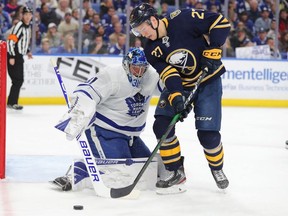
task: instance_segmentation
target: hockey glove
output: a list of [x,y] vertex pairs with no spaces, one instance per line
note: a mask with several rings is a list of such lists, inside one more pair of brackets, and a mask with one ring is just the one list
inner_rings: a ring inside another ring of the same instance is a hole
[[72,140],[78,135],[83,132],[83,130],[87,129],[92,118],[96,110],[96,102],[85,95],[80,93],[76,93],[73,96],[72,100],[71,98],[71,106],[69,110],[63,117],[55,127],[60,130],[66,133],[66,137],[68,140]]
[[172,106],[173,106],[174,111],[176,114],[180,113],[180,115],[179,119],[182,123],[184,120],[188,115],[192,109],[192,106],[190,104],[185,107],[184,102],[184,98],[180,92],[177,92],[170,94],[168,99],[171,105]]
[[202,52],[201,67],[202,70],[204,70],[207,66],[208,70],[208,75],[213,73],[222,65],[221,58],[222,50],[219,48],[209,48],[211,49],[207,49]]

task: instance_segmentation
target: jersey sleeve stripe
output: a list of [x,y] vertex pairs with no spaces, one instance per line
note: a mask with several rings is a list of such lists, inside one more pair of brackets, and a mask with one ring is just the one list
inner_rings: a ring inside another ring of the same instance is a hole
[[220,13],[220,15],[218,17],[213,23],[210,27],[209,30],[209,32],[218,24],[223,17]]

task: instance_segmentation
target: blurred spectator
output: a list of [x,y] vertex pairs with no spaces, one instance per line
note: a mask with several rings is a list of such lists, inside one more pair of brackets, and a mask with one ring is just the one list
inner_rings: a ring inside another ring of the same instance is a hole
[[46,3],[42,3],[40,11],[40,15],[42,23],[46,26],[47,29],[49,23],[56,23],[54,24],[59,25],[59,22],[60,24],[62,18],[59,15],[58,17],[54,9],[50,9],[48,4]]
[[[197,0],[185,0],[185,2],[183,2],[182,7],[183,8],[189,9],[194,8],[195,8],[195,6],[197,2]],[[166,2],[168,1],[163,1],[168,5],[170,5]],[[207,2],[209,2],[208,0]]]
[[93,16],[96,12],[95,11],[92,7],[90,7],[86,10],[85,17],[84,15],[83,20],[88,20],[92,21],[93,20]]
[[78,31],[79,25],[77,22],[72,22],[72,16],[70,12],[67,12],[64,17],[64,18],[63,22],[62,20],[58,27],[58,32],[63,36],[61,37],[65,37],[67,33],[72,33],[72,35],[76,32]]
[[[82,18],[85,16],[86,12],[89,9],[87,8],[91,8],[91,5],[90,0],[83,0],[83,4],[82,6],[83,8],[81,12]],[[71,0],[71,8],[76,9],[77,7],[78,11],[80,17],[80,0]]]
[[89,45],[88,49],[88,53],[91,54],[108,54],[108,47],[107,43],[106,43],[103,41],[103,37],[100,35],[96,35],[96,36],[93,42]]
[[113,5],[115,9],[117,12],[118,13],[125,13],[126,11],[126,7],[125,9],[127,2],[127,0],[113,0]]
[[221,14],[222,10],[221,1],[219,0],[210,0],[205,2],[206,8],[206,10],[211,11],[211,7],[213,6],[214,8],[216,5],[217,11],[218,12],[220,12]]
[[211,5],[210,10],[211,12],[218,13],[218,10],[216,5]]
[[72,34],[68,33],[70,34],[67,34],[64,38],[64,44],[61,46],[59,48],[57,52],[57,53],[66,54],[76,54],[77,52],[77,51],[75,47],[75,41]]
[[59,15],[63,20],[64,18],[66,13],[70,13],[70,14],[72,13],[72,9],[69,6],[69,0],[59,0],[58,2],[58,6],[55,11],[57,15]]
[[[160,1],[156,0],[158,1],[154,0],[143,0],[141,1],[149,4],[152,6],[157,10],[160,8]],[[175,4],[175,0],[165,0],[166,3],[168,3],[168,5],[174,6]]]
[[33,18],[31,22],[31,25],[33,21],[36,25],[37,26],[39,27],[39,32],[40,30],[41,34],[48,31],[47,30],[48,25],[43,24],[41,18],[40,13],[37,11],[35,11]]
[[[195,5],[195,9],[204,10],[206,8],[203,3],[202,0],[201,1],[197,1],[197,3]],[[216,11],[217,13],[218,11],[217,10],[217,6],[215,5],[214,4]]]
[[168,4],[165,2],[164,1],[161,5],[161,10],[160,11],[159,18],[161,19],[167,16],[168,14]]
[[137,47],[138,48],[143,49],[142,44],[142,42],[140,38],[138,37],[136,37],[134,43],[133,47]]
[[242,29],[243,29],[250,40],[256,36],[252,33],[251,32],[244,24],[242,21],[239,21],[237,24],[236,29],[239,29],[237,30]]
[[78,24],[80,16],[79,13],[79,8],[74,8],[72,11],[71,16],[73,17],[71,18],[72,20],[70,21],[77,22]]
[[[114,26],[116,23],[120,23],[122,25],[120,22],[120,20],[117,14],[114,14],[111,18],[111,24],[107,25],[109,26],[104,26],[105,28],[105,33],[108,35],[106,36],[110,36],[114,31]],[[123,30],[123,26],[122,29],[120,30]]]
[[95,13],[93,16],[93,18],[91,24],[91,28],[96,34],[97,32],[97,30],[100,25],[101,25],[101,21],[99,13]]
[[[114,31],[113,33],[109,35],[109,41],[110,45],[113,45],[117,43],[118,36],[123,33],[122,28],[122,26],[120,22],[118,22],[114,24]],[[126,36],[125,33],[124,35]]]
[[242,11],[238,16],[238,22],[242,22],[245,26],[247,30],[247,32],[250,38],[254,37],[255,33],[254,25],[253,21],[249,18],[248,13],[247,11]]
[[284,31],[286,32],[281,33],[281,35],[278,46],[283,59],[288,59],[287,57],[288,47],[288,30]]
[[110,25],[112,20],[113,15],[116,15],[115,9],[112,7],[111,6],[108,10],[108,12],[102,16],[101,22],[104,27],[106,27]]
[[228,7],[228,19],[231,24],[231,26],[235,26],[234,25],[237,19],[236,7],[236,3],[235,0],[229,0]]
[[258,5],[258,1],[256,0],[251,0],[249,1],[250,9],[248,12],[249,13],[249,17],[253,22],[254,24],[256,20],[258,18],[259,18],[261,11],[259,9]]
[[62,37],[61,32],[60,34],[57,30],[57,27],[55,23],[49,23],[47,33],[44,34],[43,37],[48,39],[49,41],[50,48],[51,47],[59,47],[62,43]]
[[5,32],[12,27],[12,20],[8,13],[9,12],[7,12],[3,10],[3,6],[0,2],[0,40],[6,40],[6,37],[4,37]]
[[51,54],[50,46],[49,41],[47,38],[43,38],[41,42],[41,48],[35,53],[40,54]]
[[10,28],[4,33],[3,32],[3,36],[6,40],[9,34],[10,35],[12,29],[14,25],[15,25],[21,20],[17,17],[16,17],[12,19],[12,24]]
[[243,28],[241,29],[236,29],[236,34],[232,35],[232,37],[230,39],[230,43],[233,50],[236,51],[234,50],[238,47],[245,47],[254,46],[254,45],[249,38],[246,33],[245,29]]
[[120,34],[117,39],[117,43],[113,45],[111,45],[108,51],[109,54],[118,55],[123,55],[125,54],[125,50],[126,36],[124,34]]
[[[18,2],[18,0],[8,0],[8,1],[4,7],[3,10],[7,12],[10,16],[12,20],[15,17],[19,7]],[[23,17],[19,17],[20,21],[22,18]]]
[[[82,48],[81,46],[82,53],[87,54],[88,52],[88,47],[89,45],[93,40],[95,36],[95,32],[92,30],[91,29],[90,25],[90,21],[87,19],[83,21],[83,27],[81,32],[82,40]],[[74,33],[74,38],[76,42],[76,49],[78,49],[78,45],[79,35],[78,31]]]
[[277,38],[278,40],[278,33],[276,33],[276,26],[277,24],[275,19],[272,19],[270,28],[267,34],[267,37],[271,38],[275,41]]
[[246,5],[245,2],[247,1],[243,0],[237,0],[236,12],[238,15],[244,11],[248,10],[246,9]]
[[275,46],[274,39],[269,37],[267,37],[266,42],[267,45],[269,45],[270,51],[270,56],[271,54],[270,58],[273,59],[281,59],[281,57],[280,53],[278,49],[275,50]]
[[279,32],[282,33],[286,31],[287,29],[288,31],[288,22],[287,9],[281,9],[279,13]]
[[262,27],[258,30],[257,34],[258,35],[253,38],[253,42],[255,42],[257,46],[258,45],[264,45],[266,44],[267,36],[267,31]]
[[102,19],[105,13],[106,14],[107,14],[110,7],[111,9],[111,7],[114,8],[113,0],[104,0],[101,2],[100,9],[100,18]]
[[267,7],[262,7],[261,12],[261,16],[258,18],[256,20],[254,24],[256,32],[258,32],[260,28],[264,28],[265,30],[269,30],[271,25],[271,19],[269,17],[269,11]]
[[104,25],[103,27],[102,25],[98,27],[96,35],[97,34],[98,34],[102,36],[104,41],[108,44],[109,42],[109,38],[105,32],[105,30]]
[[52,9],[56,9],[58,6],[58,0],[36,0],[36,5],[42,5],[44,2],[48,7],[48,8]]

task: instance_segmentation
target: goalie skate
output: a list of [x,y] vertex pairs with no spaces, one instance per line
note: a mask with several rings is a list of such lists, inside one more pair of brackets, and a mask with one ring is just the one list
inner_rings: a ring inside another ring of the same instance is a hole
[[211,170],[211,172],[216,183],[219,189],[226,189],[228,187],[229,183],[229,182],[222,169],[220,170]]
[[184,172],[184,168],[182,165],[178,170],[174,171],[168,171],[167,176],[165,179],[159,180],[156,184],[156,193],[161,195],[174,194],[182,193],[186,191],[186,187],[184,183],[186,182],[186,176]]
[[55,185],[61,189],[61,190],[66,191],[70,191],[72,189],[71,178],[70,180],[69,176],[62,176],[64,177],[59,177],[52,181],[48,181],[52,184]]

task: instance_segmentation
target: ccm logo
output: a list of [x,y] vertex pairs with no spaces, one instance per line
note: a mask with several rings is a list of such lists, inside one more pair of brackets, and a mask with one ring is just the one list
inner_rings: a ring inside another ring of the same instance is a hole
[[219,59],[221,58],[222,50],[217,49],[213,49],[211,50],[203,51],[203,56],[209,58],[215,59]]

